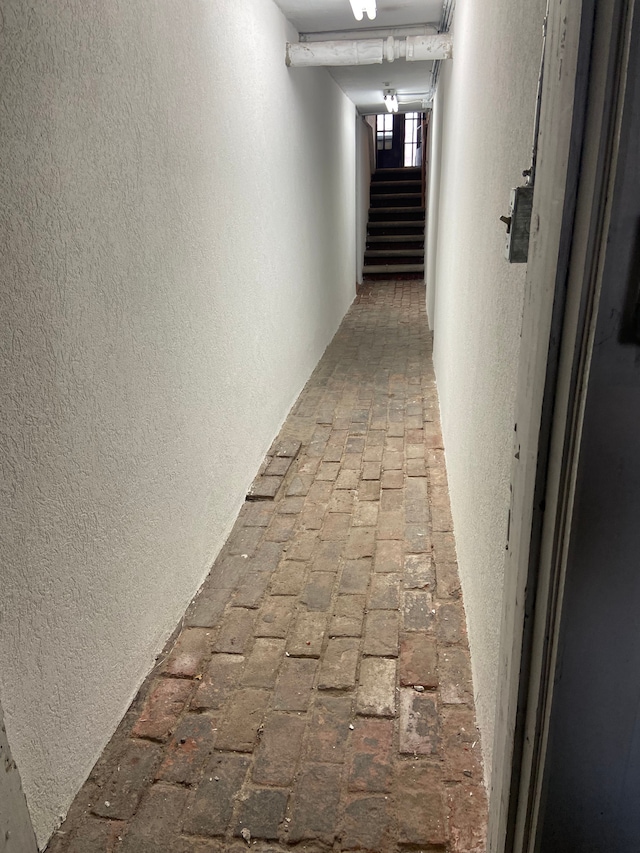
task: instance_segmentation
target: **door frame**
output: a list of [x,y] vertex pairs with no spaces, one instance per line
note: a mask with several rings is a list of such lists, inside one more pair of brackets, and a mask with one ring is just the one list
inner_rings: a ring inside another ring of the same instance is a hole
[[[398,168],[403,165],[404,159],[405,120],[404,113],[395,112],[397,113],[381,113],[380,115],[386,118],[391,115],[392,124],[391,148],[379,150],[377,144],[378,131],[376,118],[376,168]],[[398,165],[389,166],[389,161],[397,161]]]
[[534,853],[543,794],[542,784],[568,538],[599,283],[608,217],[630,44],[629,35],[635,0],[550,0],[530,252],[526,279],[516,413],[508,553],[506,559],[494,752],[489,805],[488,850],[492,853]]

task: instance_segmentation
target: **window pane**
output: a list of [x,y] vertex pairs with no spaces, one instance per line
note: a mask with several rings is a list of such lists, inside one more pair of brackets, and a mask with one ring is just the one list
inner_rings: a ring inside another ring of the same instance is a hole
[[405,114],[405,133],[404,166],[414,166],[416,162],[418,141],[420,136],[421,124],[421,113],[415,112],[410,112]]

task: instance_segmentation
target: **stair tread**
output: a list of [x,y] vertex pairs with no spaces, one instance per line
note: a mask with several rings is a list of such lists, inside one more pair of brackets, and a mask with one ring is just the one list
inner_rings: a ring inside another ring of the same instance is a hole
[[424,216],[424,208],[416,206],[415,207],[409,206],[380,206],[378,207],[370,207],[369,212],[373,211],[377,213],[386,212],[404,212],[419,213]]
[[402,199],[397,197],[379,196],[379,203],[373,202],[369,208],[375,211],[388,210],[410,210],[413,212],[421,212],[421,201],[418,197],[415,204],[411,204],[410,200],[406,198]]
[[402,243],[400,242],[414,243],[418,242],[423,244],[424,240],[424,236],[420,234],[407,235],[401,234],[396,234],[392,235],[367,235],[367,242],[374,243]]
[[425,225],[423,220],[407,218],[406,214],[396,217],[377,220],[373,218],[369,219],[368,225],[375,227],[388,227],[392,228],[401,227],[407,227],[411,228],[416,227],[421,228],[423,233]]
[[374,273],[385,273],[418,272],[424,272],[424,263],[419,264],[402,264],[380,265],[364,265],[363,270],[363,274]]
[[386,257],[390,258],[399,257],[422,257],[424,254],[424,248],[420,249],[395,249],[373,250],[365,250],[365,260],[367,257],[376,258],[381,258]]
[[392,187],[401,187],[401,188],[413,186],[418,187],[417,192],[421,192],[422,181],[418,180],[417,181],[411,180],[409,181],[379,181],[371,184],[371,190],[376,189]]
[[390,176],[409,179],[419,179],[421,176],[421,167],[383,167],[375,170],[372,175],[372,180],[376,181],[387,176]]
[[382,228],[389,228],[408,227],[412,228],[416,227],[420,227],[424,228],[425,224],[425,220],[370,220],[368,224],[369,227]]

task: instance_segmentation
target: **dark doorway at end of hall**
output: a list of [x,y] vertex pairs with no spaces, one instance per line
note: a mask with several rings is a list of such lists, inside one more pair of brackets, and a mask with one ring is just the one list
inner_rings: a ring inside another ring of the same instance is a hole
[[424,114],[420,112],[394,113],[388,113],[376,115],[376,165],[377,169],[388,168],[415,167],[422,165],[422,147]]

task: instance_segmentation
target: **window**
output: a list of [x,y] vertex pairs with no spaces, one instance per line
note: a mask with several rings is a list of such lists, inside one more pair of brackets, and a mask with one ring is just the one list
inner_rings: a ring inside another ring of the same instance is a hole
[[404,158],[404,167],[411,167],[416,165],[416,156],[419,139],[421,132],[421,113],[413,112],[405,113]]
[[389,113],[377,115],[376,131],[377,139],[377,150],[391,150],[392,146],[393,128],[393,115]]

